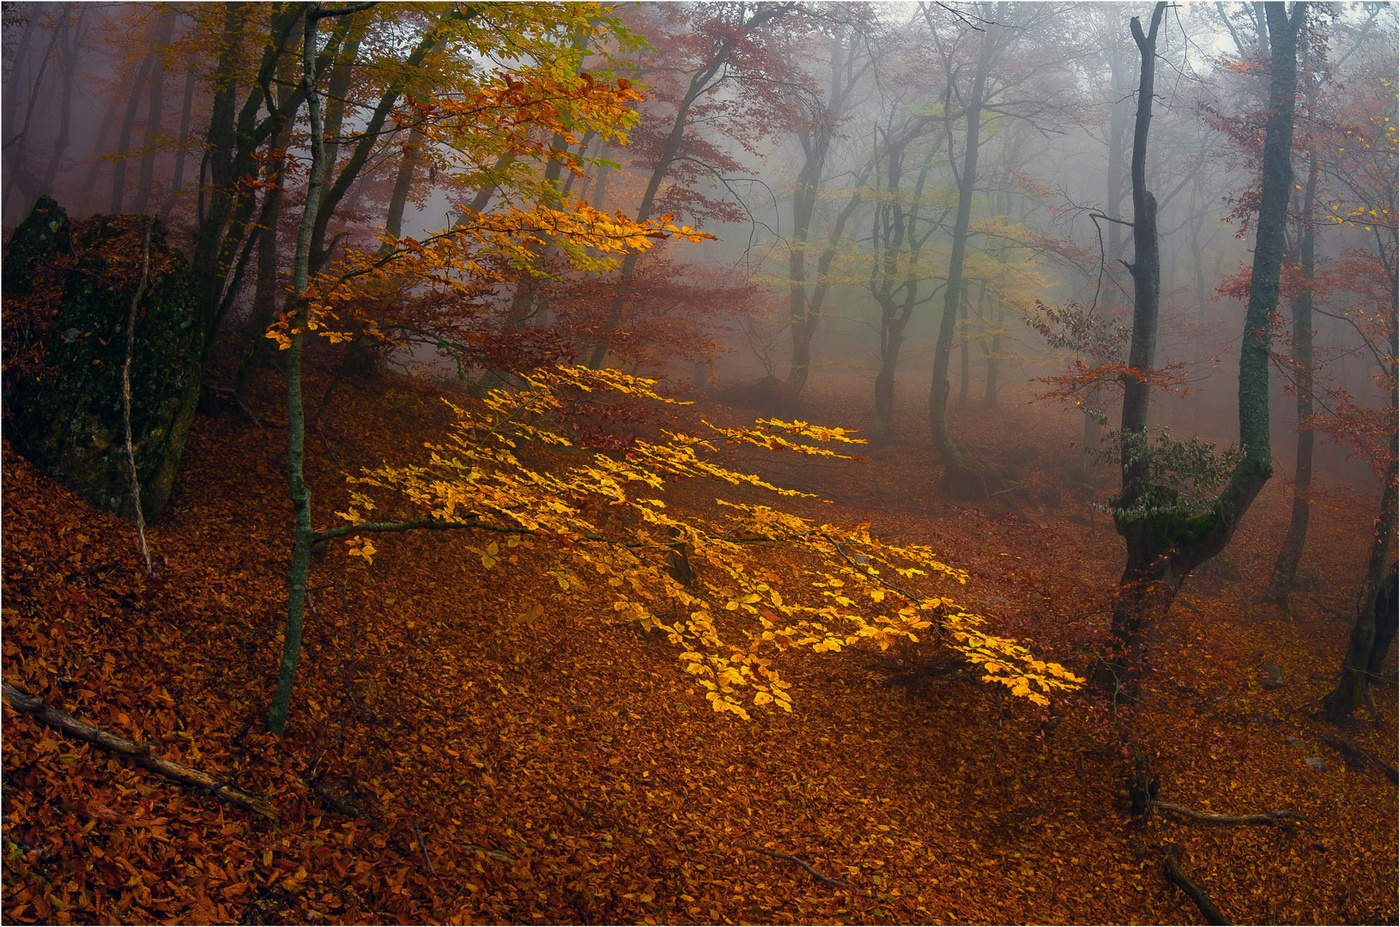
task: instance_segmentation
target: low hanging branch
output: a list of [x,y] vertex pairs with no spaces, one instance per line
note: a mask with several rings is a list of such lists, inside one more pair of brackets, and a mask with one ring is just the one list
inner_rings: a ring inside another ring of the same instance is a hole
[[173,780],[205,789],[221,799],[234,803],[270,820],[277,820],[276,812],[267,798],[247,792],[202,771],[184,766],[152,753],[149,745],[136,742],[94,726],[46,703],[5,683],[0,685],[5,699],[15,710],[28,715],[50,727],[112,753],[129,758],[136,764]]
[[1202,812],[1177,804],[1153,800],[1152,804],[1155,809],[1180,815],[1203,824],[1223,826],[1244,825],[1289,826],[1296,824],[1306,824],[1306,819],[1301,815],[1292,811],[1283,811],[1236,815]]
[[1186,875],[1180,864],[1180,849],[1176,843],[1167,843],[1166,847],[1165,866],[1169,880],[1183,889],[1198,907],[1209,925],[1225,925],[1231,923],[1220,909],[1213,903],[1205,889]]

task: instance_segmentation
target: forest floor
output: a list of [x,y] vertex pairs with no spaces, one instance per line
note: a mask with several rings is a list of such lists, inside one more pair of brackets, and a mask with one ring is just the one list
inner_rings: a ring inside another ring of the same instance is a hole
[[[715,714],[679,669],[674,648],[585,597],[563,598],[532,553],[485,572],[460,540],[441,535],[381,536],[372,566],[334,545],[313,564],[313,604],[287,737],[262,733],[280,649],[289,522],[277,388],[270,379],[254,405],[261,425],[231,414],[197,419],[172,509],[149,533],[156,575],[142,570],[133,526],[93,510],[4,448],[3,673],[6,683],[170,758],[271,798],[275,823],[51,730],[5,706],[3,738],[3,914],[6,922],[528,922],[1199,923],[1198,908],[1163,876],[1166,843],[1229,918],[1242,922],[1396,923],[1397,875],[1396,694],[1393,678],[1346,729],[1323,724],[1317,710],[1336,673],[1364,560],[1369,501],[1321,491],[1291,614],[1257,604],[1288,516],[1289,486],[1273,480],[1222,559],[1193,578],[1153,637],[1141,701],[1115,718],[1102,696],[1063,697],[1047,713],[961,672],[918,672],[953,658],[935,643],[782,657],[796,709],[743,721]],[[1038,655],[1086,670],[1104,627],[1123,548],[1106,516],[1091,509],[1112,487],[1066,488],[1064,435],[1078,432],[1068,412],[1012,404],[958,415],[954,427],[981,456],[1013,466],[1017,490],[978,504],[939,499],[920,408],[901,410],[912,436],[855,464],[769,465],[768,476],[828,495],[827,521],[871,522],[874,534],[922,542],[971,575],[962,596],[1004,633],[1029,640]],[[431,385],[393,379],[341,387],[307,443],[318,527],[345,501],[345,474],[384,461],[408,461],[447,419]],[[1298,812],[1305,825],[1210,827],[1171,814],[1144,821],[1128,813],[1125,735],[1149,757],[1161,800],[1215,813]],[[865,392],[814,392],[809,417],[825,424],[862,424]],[[742,413],[709,405],[704,415],[734,422]],[[707,486],[691,485],[691,504],[705,504]]]

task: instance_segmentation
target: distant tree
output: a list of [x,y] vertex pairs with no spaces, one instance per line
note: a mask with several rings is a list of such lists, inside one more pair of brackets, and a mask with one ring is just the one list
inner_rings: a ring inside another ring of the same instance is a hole
[[[1050,113],[1058,117],[1061,101],[1053,89],[1061,75],[1052,56],[1043,48],[1035,62],[1012,53],[1061,12],[1051,4],[987,3],[971,5],[972,20],[959,15],[960,24],[974,23],[977,35],[975,43],[945,39],[933,13],[943,5],[927,3],[922,7],[947,79],[947,95],[943,108],[950,165],[958,192],[957,210],[952,231],[947,276],[943,291],[943,313],[937,330],[928,407],[932,434],[944,466],[943,487],[957,495],[985,494],[985,480],[965,458],[949,427],[948,413],[951,349],[965,293],[964,268],[972,227],[972,207],[979,176],[978,167],[984,123],[993,119],[1032,118]],[[962,124],[961,157],[957,156],[957,135],[952,128],[954,119]],[[1038,92],[1017,100],[1016,93],[1037,82]],[[968,50],[975,47],[975,54],[969,57]]]

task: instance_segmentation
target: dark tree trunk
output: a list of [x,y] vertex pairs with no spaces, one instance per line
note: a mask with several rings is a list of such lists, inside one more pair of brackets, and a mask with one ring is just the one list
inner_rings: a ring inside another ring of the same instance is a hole
[[158,20],[153,41],[153,61],[148,94],[147,120],[137,192],[131,210],[139,214],[145,212],[151,193],[155,169],[156,149],[161,131],[164,105],[164,84],[165,68],[162,53],[170,43],[174,31],[175,17],[173,13],[165,13]]
[[789,261],[789,306],[792,352],[786,386],[787,402],[793,410],[799,407],[801,394],[810,374],[812,343],[822,314],[827,285],[821,277],[839,240],[839,231],[831,238],[826,252],[818,259],[819,277],[815,284],[808,280],[807,252],[811,242],[811,231],[824,169],[837,123],[841,120],[848,95],[854,84],[851,67],[856,51],[856,38],[835,37],[832,42],[832,70],[826,107],[816,125],[797,132],[805,154],[793,195],[793,230]]
[[152,72],[158,65],[159,53],[151,50],[144,58],[133,81],[121,125],[115,156],[110,213],[122,213],[125,199],[126,169],[131,143],[140,102],[146,98],[143,94]]
[[1292,334],[1298,428],[1294,491],[1290,524],[1275,562],[1266,597],[1273,602],[1285,603],[1290,589],[1294,583],[1308,528],[1310,512],[1309,496],[1312,478],[1314,431],[1311,421],[1313,413],[1313,354],[1312,335],[1313,283],[1315,275],[1315,224],[1312,219],[1318,176],[1316,156],[1310,157],[1308,179],[1304,192],[1300,254],[1302,285],[1293,303]]
[[185,178],[185,169],[189,144],[188,136],[189,132],[198,72],[192,63],[186,72],[182,101],[180,125],[177,138],[171,185],[169,192],[161,208],[162,214],[168,216],[181,193]]
[[995,55],[996,43],[991,32],[998,27],[988,25],[980,34],[981,47],[966,110],[966,136],[962,167],[957,179],[959,192],[958,207],[952,238],[948,275],[945,287],[943,316],[938,330],[929,398],[929,417],[934,440],[945,465],[944,486],[951,489],[970,484],[966,473],[967,467],[960,449],[952,436],[948,421],[949,370],[951,349],[964,291],[963,272],[970,227],[972,201],[976,184],[982,109],[987,81]]
[[[1290,162],[1297,69],[1297,38],[1308,4],[1299,1],[1290,17],[1280,4],[1268,4],[1272,57],[1269,109],[1261,169],[1261,193],[1250,291],[1244,326],[1239,377],[1239,426],[1242,457],[1219,495],[1202,514],[1186,513],[1160,503],[1168,489],[1152,485],[1145,441],[1149,392],[1141,376],[1126,376],[1122,424],[1122,489],[1112,502],[1116,526],[1126,542],[1127,560],[1113,610],[1112,624],[1121,662],[1100,667],[1099,682],[1129,682],[1140,663],[1144,628],[1166,612],[1187,574],[1223,549],[1271,472],[1268,409],[1269,323],[1277,302],[1292,174]],[[1132,166],[1135,259],[1131,267],[1135,292],[1134,323],[1129,367],[1147,373],[1153,367],[1160,260],[1157,253],[1156,204],[1145,183],[1147,129],[1150,121],[1157,31],[1167,3],[1156,4],[1149,33],[1144,34],[1137,17],[1130,23],[1142,60]]]
[[1386,477],[1380,512],[1375,523],[1375,533],[1369,558],[1367,573],[1337,687],[1324,699],[1324,710],[1329,722],[1338,723],[1345,721],[1357,707],[1368,703],[1370,684],[1375,681],[1396,633],[1397,610],[1396,595],[1396,567],[1392,563],[1387,576],[1386,565],[1393,555],[1392,535],[1394,531],[1397,501],[1397,474],[1396,461],[1393,455]]
[[311,162],[305,205],[294,249],[292,299],[296,301],[294,331],[289,351],[287,385],[289,421],[288,444],[288,484],[294,512],[291,559],[288,577],[288,613],[277,687],[268,714],[268,729],[280,737],[285,727],[301,644],[313,532],[311,521],[311,494],[304,477],[305,415],[302,401],[301,356],[305,338],[306,296],[309,285],[310,254],[327,173],[326,150],[316,78],[317,68],[316,53],[318,24],[322,14],[319,4],[312,4],[305,17],[302,59],[302,89],[309,113]]
[[[998,379],[999,373],[999,356],[1001,348],[1001,335],[999,330],[993,332],[990,345],[990,349],[986,356],[986,378],[983,401],[983,406],[988,409],[997,407],[999,387]],[[1000,325],[1000,313],[998,309],[997,317],[993,320],[995,324]]]
[[[966,407],[970,386],[970,358],[971,308],[968,301],[964,298],[960,310],[960,314],[963,330],[959,352],[960,356],[960,382],[957,403],[960,409]],[[979,301],[978,320],[982,319],[981,306]],[[985,354],[985,348],[981,353]]]
[[[50,62],[54,57],[54,51],[64,31],[63,26],[50,30],[49,39],[32,83],[29,87],[29,97],[22,125],[17,130],[13,130],[14,118],[6,119],[5,132],[15,131],[3,141],[6,149],[14,147],[13,152],[6,152],[7,171],[9,175],[6,180],[0,209],[8,215],[13,195],[20,190],[19,185],[26,174],[26,164],[31,122],[35,112],[40,89]],[[26,29],[22,42],[21,55],[35,30],[40,28],[32,23]],[[22,94],[13,92],[13,87],[8,98],[16,104]],[[18,75],[21,68],[17,65],[13,72]],[[48,191],[37,191],[41,196]]]
[[79,56],[78,52],[83,39],[83,22],[86,12],[84,7],[78,6],[77,17],[67,34],[63,58],[64,69],[59,118],[59,133],[51,150],[40,192],[51,197],[54,193],[54,184],[65,157],[71,140],[73,97]]

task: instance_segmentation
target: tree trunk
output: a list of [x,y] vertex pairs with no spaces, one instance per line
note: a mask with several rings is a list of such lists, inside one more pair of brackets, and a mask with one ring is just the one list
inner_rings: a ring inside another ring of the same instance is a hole
[[169,192],[161,208],[162,215],[168,216],[173,209],[183,187],[191,117],[198,72],[192,62],[186,73],[181,108],[181,119],[177,140],[171,185]]
[[1392,536],[1395,524],[1397,500],[1397,475],[1396,458],[1392,456],[1385,479],[1380,512],[1376,520],[1367,573],[1348,647],[1341,666],[1341,677],[1336,687],[1324,700],[1324,709],[1327,719],[1335,724],[1345,721],[1357,707],[1368,702],[1370,683],[1375,680],[1396,633],[1397,610],[1396,589],[1397,568],[1392,564],[1387,575],[1386,565],[1392,556]]
[[887,314],[888,319],[882,327],[880,367],[874,384],[875,400],[875,416],[872,428],[871,442],[877,446],[892,443],[895,432],[894,419],[896,368],[902,344],[906,319],[902,319],[891,309]]
[[161,52],[170,45],[175,23],[175,14],[166,12],[158,20],[153,41],[153,61],[148,94],[147,120],[137,192],[131,210],[137,214],[144,213],[151,194],[155,168],[156,148],[161,131],[164,102],[164,83],[165,67]]
[[59,169],[67,153],[71,138],[73,99],[79,52],[83,37],[82,23],[87,10],[80,5],[77,10],[77,17],[68,33],[68,40],[65,44],[63,59],[64,71],[59,117],[59,133],[51,150],[40,192],[52,196]]
[[[989,351],[986,357],[987,370],[983,401],[983,406],[988,409],[995,408],[998,403],[999,386],[998,382],[999,366],[999,354],[1001,347],[1001,333],[997,331],[993,333]],[[995,324],[999,324],[999,320],[994,320]]]
[[[1269,322],[1277,303],[1289,196],[1292,184],[1290,160],[1297,70],[1297,38],[1308,4],[1298,2],[1290,19],[1280,3],[1267,5],[1273,56],[1268,119],[1265,135],[1254,259],[1239,370],[1239,433],[1243,455],[1222,491],[1204,513],[1184,512],[1158,504],[1159,496],[1170,488],[1152,486],[1146,442],[1148,386],[1140,376],[1126,375],[1121,438],[1122,489],[1112,502],[1116,528],[1126,541],[1127,561],[1114,611],[1113,628],[1122,663],[1102,666],[1096,677],[1120,683],[1140,665],[1143,628],[1166,610],[1185,576],[1223,549],[1270,474],[1268,402]],[[1156,4],[1149,33],[1145,35],[1137,18],[1130,23],[1142,60],[1132,167],[1134,211],[1134,323],[1129,365],[1134,371],[1149,372],[1154,364],[1159,267],[1155,224],[1156,204],[1145,183],[1147,128],[1150,121],[1157,30],[1167,3]]]
[[[966,407],[970,386],[970,368],[971,308],[969,302],[964,299],[960,308],[960,317],[963,329],[960,347],[960,383],[957,404],[960,409]],[[982,321],[981,305],[979,300],[979,311],[978,320]]]
[[408,195],[411,191],[417,169],[425,160],[423,150],[423,134],[415,128],[411,132],[400,161],[386,215],[386,234],[393,239],[401,238],[403,219]]
[[[24,172],[30,135],[29,130],[31,121],[35,111],[44,76],[50,62],[54,56],[54,51],[64,29],[60,27],[52,30],[33,82],[31,86],[23,123],[15,134],[5,140],[5,147],[16,145],[15,151],[5,157],[9,174],[4,186],[3,197],[0,201],[0,210],[8,215],[13,195],[17,190]],[[26,44],[31,32],[38,27],[32,24],[25,31]],[[13,122],[7,119],[5,129],[9,130]],[[16,100],[21,95],[11,93],[11,99]],[[42,195],[48,191],[37,191]],[[16,66],[15,73],[20,71]]]
[[125,195],[126,164],[130,151],[131,139],[140,102],[144,99],[143,93],[152,71],[157,65],[159,54],[155,51],[151,51],[146,54],[130,87],[130,93],[122,121],[115,155],[112,194],[110,212],[114,214],[122,213]]
[[1310,514],[1309,493],[1311,484],[1314,442],[1314,430],[1311,423],[1313,412],[1313,356],[1312,333],[1313,284],[1315,273],[1315,243],[1316,231],[1312,216],[1318,177],[1317,157],[1311,156],[1309,163],[1309,173],[1304,192],[1300,254],[1302,284],[1299,294],[1293,301],[1292,335],[1293,341],[1292,352],[1296,378],[1295,384],[1298,425],[1294,491],[1290,524],[1275,562],[1266,597],[1270,601],[1284,603],[1293,584],[1306,537]]
[[[244,332],[245,346],[244,355],[234,376],[234,393],[237,402],[246,406],[253,373],[267,359],[272,345],[264,335],[281,308],[283,291],[279,279],[279,228],[282,202],[285,192],[285,164],[279,161],[274,170],[273,187],[266,192],[258,220],[258,252],[253,306]],[[289,120],[278,132],[273,141],[274,148],[285,149],[290,139]]]
[[956,323],[963,297],[963,271],[969,233],[972,201],[976,182],[981,119],[985,90],[996,47],[991,31],[997,27],[989,25],[980,34],[980,52],[966,111],[966,138],[962,169],[957,181],[959,190],[958,209],[953,232],[948,274],[945,288],[944,309],[935,348],[932,380],[929,397],[929,413],[933,437],[945,463],[945,486],[953,487],[966,482],[964,472],[967,468],[962,454],[950,431],[947,416],[950,356]]
[[306,296],[309,284],[310,253],[327,172],[326,155],[317,78],[316,52],[318,24],[323,15],[320,5],[312,3],[307,10],[303,32],[302,85],[309,116],[311,163],[306,199],[293,258],[293,298],[296,307],[292,325],[292,343],[289,349],[287,383],[289,423],[288,444],[288,481],[294,516],[290,569],[288,573],[288,608],[283,651],[276,690],[268,715],[269,731],[280,737],[285,727],[301,644],[313,532],[311,521],[311,493],[304,480],[305,416],[302,398],[302,357],[307,319]]

